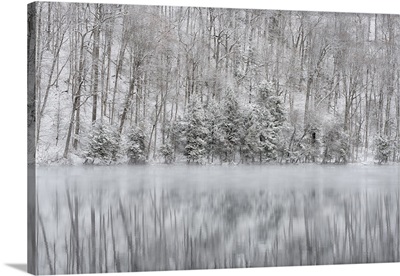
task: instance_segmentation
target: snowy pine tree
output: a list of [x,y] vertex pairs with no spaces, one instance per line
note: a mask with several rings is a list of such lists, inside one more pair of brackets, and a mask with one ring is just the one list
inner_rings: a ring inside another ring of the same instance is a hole
[[209,163],[214,163],[215,156],[222,156],[222,147],[224,138],[223,131],[221,126],[223,119],[223,114],[221,109],[218,103],[213,99],[212,99],[207,107],[206,113],[206,126],[208,131],[207,140],[207,158]]
[[180,116],[168,126],[168,130],[170,137],[170,141],[173,152],[173,160],[175,160],[178,154],[184,154],[185,150],[186,142],[186,138],[187,122],[186,118],[181,118]]
[[300,142],[301,144],[301,148],[300,153],[302,161],[307,163],[310,162],[316,162],[319,160],[321,153],[320,154],[322,144],[321,137],[321,119],[316,116],[309,116],[309,122],[307,127],[304,131],[302,138]]
[[279,136],[283,126],[283,122],[285,121],[285,117],[283,105],[281,99],[275,94],[277,94],[274,90],[274,85],[270,82],[264,81],[259,84],[258,88],[257,105],[258,103],[257,115],[260,122],[260,149],[261,149],[259,157],[260,163],[264,160],[268,162],[269,161],[276,160],[278,156]]
[[389,158],[392,153],[392,150],[390,141],[388,137],[384,135],[379,135],[375,138],[374,142],[375,148],[375,160],[377,160],[379,164],[386,163],[389,161]]
[[118,133],[111,128],[107,125],[103,124],[99,124],[94,126],[92,132],[89,137],[89,141],[88,148],[86,154],[86,159],[85,163],[94,163],[97,158],[100,162],[104,162],[108,163],[112,161],[116,161],[120,146],[119,145],[120,141]]
[[241,149],[241,157],[243,163],[254,162],[256,158],[260,151],[260,126],[258,118],[256,112],[256,106],[251,105],[243,114],[243,119],[241,125],[241,143],[240,141]]
[[129,162],[132,164],[141,164],[145,163],[146,159],[146,155],[145,150],[146,150],[145,141],[145,136],[142,129],[138,127],[133,129],[132,130],[128,135],[127,150],[127,157],[129,158]]
[[278,129],[275,128],[272,120],[271,115],[267,109],[262,109],[258,111],[258,116],[260,119],[261,124],[260,125],[259,137],[260,141],[260,150],[261,148],[259,159],[261,164],[264,160],[268,162],[276,159],[278,155],[277,148],[278,150],[278,137],[277,135]]
[[234,95],[233,91],[229,89],[226,94],[223,109],[223,116],[221,124],[221,128],[223,137],[221,148],[222,147],[223,156],[222,157],[224,162],[231,162],[235,160],[235,154],[240,141],[239,130],[240,120],[239,105],[235,95]]
[[186,140],[185,153],[184,153],[187,158],[188,163],[192,162],[195,163],[202,164],[206,155],[207,141],[208,130],[205,124],[205,118],[204,111],[201,104],[198,100],[194,100],[189,107],[187,115]]
[[164,162],[167,164],[169,164],[173,162],[174,157],[174,153],[172,145],[169,143],[164,143],[160,148],[160,152],[164,159]]
[[323,155],[323,163],[331,162],[340,163],[347,163],[349,155],[349,138],[347,133],[343,130],[343,126],[339,123],[333,123],[328,126],[325,130],[323,137],[324,152]]

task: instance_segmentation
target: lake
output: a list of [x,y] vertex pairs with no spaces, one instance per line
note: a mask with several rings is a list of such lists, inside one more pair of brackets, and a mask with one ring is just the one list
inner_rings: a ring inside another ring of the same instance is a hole
[[398,165],[324,165],[307,164],[303,165],[203,166],[175,165],[37,167],[38,207],[39,211],[38,240],[39,274],[49,274],[88,273],[190,269],[357,263],[400,261],[400,170]]

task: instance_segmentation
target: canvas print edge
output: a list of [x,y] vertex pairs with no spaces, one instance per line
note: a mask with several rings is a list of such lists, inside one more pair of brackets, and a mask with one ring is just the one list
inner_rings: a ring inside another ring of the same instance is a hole
[[36,2],[27,5],[27,86],[27,165],[27,189],[28,191],[27,206],[27,272],[33,274],[38,274],[37,265],[37,234],[36,197],[36,116],[36,102],[35,89],[36,67]]

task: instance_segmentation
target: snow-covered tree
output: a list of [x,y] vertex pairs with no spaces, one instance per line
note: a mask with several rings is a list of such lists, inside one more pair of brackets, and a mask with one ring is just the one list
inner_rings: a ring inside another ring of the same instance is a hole
[[262,81],[258,88],[258,92],[257,101],[258,107],[256,111],[257,116],[260,123],[260,131],[259,135],[260,143],[260,162],[276,160],[278,156],[278,151],[279,140],[278,138],[282,129],[285,116],[283,105],[280,98],[274,90],[274,85],[270,82]]
[[141,164],[145,163],[146,159],[146,154],[145,149],[146,151],[145,140],[145,136],[142,129],[138,127],[132,129],[130,133],[128,134],[127,151],[126,150],[128,159],[129,157],[129,162],[132,164]]
[[338,123],[334,123],[326,127],[323,137],[323,144],[324,148],[323,157],[323,163],[331,162],[340,163],[347,163],[349,155],[349,138],[347,133],[343,129],[342,124]]
[[374,141],[375,149],[375,160],[377,160],[379,164],[386,163],[389,161],[390,156],[392,153],[392,149],[391,145],[392,145],[388,137],[384,135],[377,135],[377,136]]
[[240,140],[242,162],[246,163],[250,162],[254,162],[256,158],[260,152],[260,123],[257,116],[256,110],[256,106],[252,105],[244,111],[243,118],[241,124],[241,142]]
[[196,99],[190,104],[187,115],[186,137],[186,141],[185,152],[184,154],[187,158],[188,163],[192,162],[195,163],[202,164],[206,155],[207,141],[208,130],[205,124],[205,117],[203,108],[200,102]]
[[279,142],[277,150],[278,154],[278,161],[281,163],[294,163],[298,162],[298,155],[296,154],[296,150],[298,150],[297,145],[297,130],[288,123],[285,123],[282,127],[282,128],[278,137]]
[[186,119],[180,116],[168,126],[168,130],[170,137],[169,137],[171,145],[173,152],[173,159],[175,160],[178,154],[184,154],[185,150],[186,142],[186,135],[187,125],[188,123]]
[[164,159],[164,162],[167,164],[169,164],[173,162],[174,157],[173,155],[174,153],[172,145],[170,143],[166,143],[160,146],[160,152]]
[[272,161],[277,159],[278,153],[277,151],[279,142],[278,137],[278,133],[279,129],[275,127],[268,109],[264,109],[262,110],[258,110],[258,117],[260,121],[259,139],[260,141],[260,164],[264,161]]
[[274,86],[272,82],[270,81],[264,80],[260,82],[257,87],[257,101],[258,103],[267,104],[269,98],[275,94],[274,91]]
[[107,162],[116,161],[120,147],[120,139],[118,133],[109,126],[105,124],[98,124],[93,127],[92,133],[89,136],[89,141],[88,148],[86,152],[86,159],[85,163],[94,163],[97,158],[101,162]]
[[[308,163],[309,162],[316,162],[319,160],[321,153],[321,147],[322,143],[321,139],[322,137],[321,132],[322,134],[321,125],[322,125],[321,118],[317,116],[311,116],[310,114],[309,119],[308,125],[304,131],[302,138],[299,142],[301,145],[300,155],[304,162]],[[333,131],[330,128],[329,131]],[[329,126],[326,127],[329,128]]]
[[206,109],[205,116],[206,121],[205,122],[208,131],[207,140],[207,156],[208,162],[213,163],[216,156],[222,156],[222,146],[224,138],[223,131],[221,125],[223,121],[223,113],[219,105],[213,98],[210,102]]
[[235,153],[237,152],[237,148],[239,144],[240,139],[239,134],[240,118],[240,114],[239,105],[235,95],[231,89],[229,89],[226,94],[223,106],[223,116],[222,121],[220,126],[222,132],[223,138],[221,146],[223,154],[223,161],[227,162],[231,162],[235,160]]

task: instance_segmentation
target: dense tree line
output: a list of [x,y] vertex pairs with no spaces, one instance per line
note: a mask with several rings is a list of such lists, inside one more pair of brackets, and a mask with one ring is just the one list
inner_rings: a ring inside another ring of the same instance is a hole
[[123,160],[133,163],[162,160],[168,163],[184,159],[192,163],[239,162],[245,163],[286,162],[335,162],[340,163],[366,161],[370,156],[380,163],[400,161],[400,124],[399,15],[354,14],[178,7],[135,6],[65,3],[36,3],[36,38],[35,87],[37,111],[36,144],[39,162],[58,162],[70,159],[77,155],[89,162],[112,162]]

